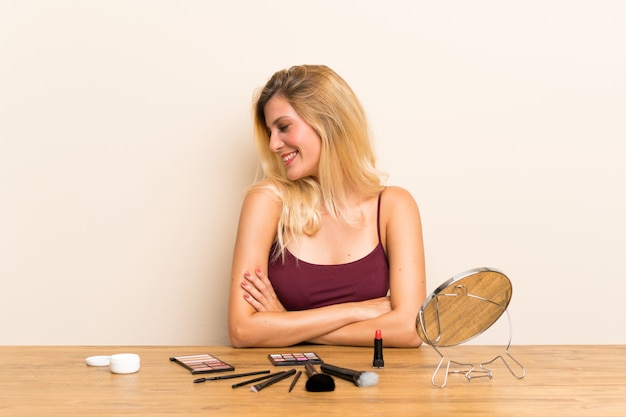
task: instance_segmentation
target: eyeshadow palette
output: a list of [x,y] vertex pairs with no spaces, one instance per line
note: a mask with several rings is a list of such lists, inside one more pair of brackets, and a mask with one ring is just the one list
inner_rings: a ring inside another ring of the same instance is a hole
[[192,374],[198,374],[219,372],[232,371],[236,368],[231,365],[210,354],[200,354],[196,355],[170,357],[170,360],[177,363],[187,369],[191,371]]
[[271,363],[276,366],[291,366],[304,365],[308,362],[314,364],[322,364],[323,362],[319,356],[315,353],[311,352],[305,353],[291,353],[273,354],[267,355]]

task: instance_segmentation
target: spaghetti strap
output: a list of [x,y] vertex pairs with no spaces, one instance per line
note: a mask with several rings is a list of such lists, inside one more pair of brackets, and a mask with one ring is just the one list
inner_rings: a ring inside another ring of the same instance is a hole
[[382,193],[384,192],[384,188],[383,191],[380,192],[378,197],[377,214],[377,229],[378,239],[379,243],[382,243],[381,235],[380,230],[380,213],[381,201]]

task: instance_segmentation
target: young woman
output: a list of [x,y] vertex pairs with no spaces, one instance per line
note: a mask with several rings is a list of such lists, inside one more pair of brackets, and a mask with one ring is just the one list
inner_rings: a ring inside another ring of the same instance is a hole
[[415,331],[415,319],[425,296],[425,273],[421,224],[418,207],[410,194],[400,187],[384,187],[377,171],[365,115],[360,103],[346,82],[327,66],[297,66],[274,74],[256,98],[254,110],[255,137],[265,177],[247,191],[241,211],[232,266],[229,305],[229,329],[231,342],[234,347],[277,347],[305,343],[363,346],[371,346],[376,329],[381,329],[385,346],[416,347],[422,343]]

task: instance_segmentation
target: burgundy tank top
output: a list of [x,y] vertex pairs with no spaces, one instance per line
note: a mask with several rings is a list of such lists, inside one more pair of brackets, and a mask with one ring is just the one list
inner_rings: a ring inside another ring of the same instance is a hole
[[388,260],[381,241],[380,230],[380,207],[381,195],[378,199],[377,219],[378,243],[372,252],[360,259],[349,263],[332,265],[322,265],[312,264],[298,259],[286,249],[284,263],[281,256],[269,263],[268,276],[279,299],[285,308],[290,311],[310,309],[340,303],[361,301],[386,296],[389,289],[389,269]]

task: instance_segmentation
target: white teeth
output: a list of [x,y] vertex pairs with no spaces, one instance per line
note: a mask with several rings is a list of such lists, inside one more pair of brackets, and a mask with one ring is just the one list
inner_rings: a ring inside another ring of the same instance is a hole
[[282,158],[283,161],[286,162],[287,162],[292,159],[297,155],[297,152],[293,152],[293,153],[287,155]]

